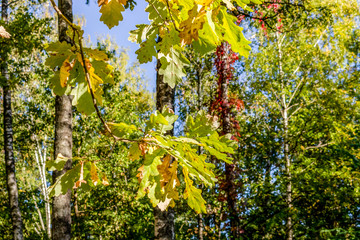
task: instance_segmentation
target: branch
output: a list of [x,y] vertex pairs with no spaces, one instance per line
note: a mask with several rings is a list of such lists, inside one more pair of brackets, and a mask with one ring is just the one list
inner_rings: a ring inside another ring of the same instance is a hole
[[19,0],[12,0],[14,1],[9,1],[5,7],[8,7],[15,3],[19,2]]
[[311,149],[315,149],[324,147],[329,145],[333,143],[334,142],[325,143],[327,144],[323,144],[321,143],[323,142],[319,141],[318,145],[314,146],[310,146],[305,148],[305,150]]
[[[290,118],[297,112],[304,107],[306,107],[315,102],[315,100],[310,101],[309,103],[307,103],[304,105],[299,106],[298,108],[289,115],[289,119]],[[297,105],[299,104],[295,104],[290,107],[289,108],[289,109]]]
[[37,211],[39,218],[39,219],[41,226],[42,231],[46,232],[45,231],[45,228],[41,212],[37,204],[36,199],[34,195],[32,195],[33,201],[34,199],[35,208]]
[[111,131],[109,127],[105,121],[102,117],[101,113],[97,105],[96,100],[92,86],[90,78],[90,75],[87,68],[82,44],[81,37],[79,33],[77,33],[79,38],[80,51],[83,68],[85,72],[85,76],[90,92],[97,115],[101,121],[105,128],[107,132],[109,132],[113,138],[117,141],[120,139],[114,135]]
[[[308,54],[309,54],[310,50],[310,48],[303,57],[298,66],[290,77],[292,77],[297,73],[300,68],[301,65]],[[319,38],[316,42],[313,47],[316,47],[319,43],[322,37],[325,33],[327,29],[327,27],[326,27],[319,37]]]
[[156,12],[161,19],[162,19],[164,23],[167,23],[166,19],[164,19],[157,9],[153,4],[153,3],[147,0],[145,1],[148,2]]
[[316,163],[316,161],[313,161],[312,163],[307,166],[299,173],[297,175],[301,174],[306,171],[309,167]]
[[172,15],[170,9],[169,1],[167,0],[166,1],[167,7],[169,14],[170,17],[176,31],[177,30],[179,33],[180,31],[177,27],[174,20]]
[[55,0],[50,0],[51,3],[54,9],[57,13],[59,17],[60,17],[72,28],[74,29],[72,30],[78,31],[79,29],[78,27],[66,18],[67,17],[63,15],[60,9],[59,9],[54,1]]
[[82,39],[82,35],[80,31],[81,29],[74,24],[70,21],[63,15],[61,11],[57,6],[54,0],[50,0],[51,3],[58,15],[60,17],[71,27],[78,36],[80,49],[80,53],[83,67],[85,74],[85,76],[90,92],[93,102],[94,107],[98,116],[105,128],[108,133],[113,137],[115,141],[121,141],[126,143],[135,142],[137,142],[134,140],[120,138],[114,135],[106,122],[103,118],[99,109],[97,105],[92,86],[89,73],[86,64],[83,48]]
[[293,99],[300,86],[304,80],[304,76],[297,85],[295,89],[288,102],[288,106],[290,106]]

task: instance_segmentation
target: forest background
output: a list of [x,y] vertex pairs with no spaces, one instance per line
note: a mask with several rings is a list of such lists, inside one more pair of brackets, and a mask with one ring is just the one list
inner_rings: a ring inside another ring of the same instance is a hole
[[[360,189],[359,174],[360,140],[359,136],[360,4],[354,0],[337,1],[279,1],[250,4],[252,10],[248,11],[238,8],[236,23],[243,27],[245,36],[252,42],[249,56],[245,57],[232,51],[229,44],[223,43],[214,51],[209,51],[202,45],[202,53],[188,45],[182,53],[189,61],[184,66],[183,76],[174,89],[174,112],[180,117],[175,121],[174,133],[175,137],[188,136],[189,115],[205,128],[217,128],[218,135],[231,135],[233,150],[227,150],[231,163],[210,156],[203,160],[214,165],[215,179],[212,188],[206,188],[206,180],[193,179],[203,198],[191,204],[184,198],[188,184],[185,175],[177,179],[180,198],[172,205],[175,213],[169,238],[157,236],[158,227],[155,223],[154,197],[141,197],[149,192],[142,184],[145,194],[138,194],[139,184],[143,178],[142,161],[131,152],[134,144],[127,142],[113,142],[96,113],[87,114],[80,108],[72,108],[73,166],[85,166],[89,161],[89,179],[75,179],[71,184],[80,184],[71,191],[71,239],[318,239],[360,239]],[[11,38],[1,38],[2,70],[5,63],[10,77],[6,81],[2,78],[1,86],[12,88],[13,149],[22,226],[22,234],[25,239],[50,239],[52,235],[52,197],[51,191],[53,170],[57,169],[54,153],[55,106],[53,81],[55,68],[45,63],[52,53],[49,44],[58,38],[56,15],[49,1],[9,1],[9,23],[3,20],[0,24],[10,33]],[[143,71],[139,62],[129,61],[129,53],[116,44],[110,37],[99,37],[96,42],[84,39],[84,46],[104,51],[113,70],[113,85],[104,84],[101,111],[112,122],[123,122],[126,129],[144,129],[156,108],[156,92],[149,91],[147,80],[152,78]],[[0,210],[0,235],[5,239],[12,239],[14,235],[5,162],[5,151],[1,153]],[[114,133],[129,136],[134,133],[112,124]],[[198,156],[210,149],[194,144]],[[84,21],[81,17],[75,17],[73,21],[82,27]],[[4,114],[4,90],[2,90],[2,119]],[[5,135],[6,127],[2,122],[0,134]],[[80,181],[97,182],[90,187]],[[99,177],[92,174],[95,164]],[[5,54],[9,54],[7,61],[3,61]],[[6,139],[1,139],[1,145],[5,145]]]

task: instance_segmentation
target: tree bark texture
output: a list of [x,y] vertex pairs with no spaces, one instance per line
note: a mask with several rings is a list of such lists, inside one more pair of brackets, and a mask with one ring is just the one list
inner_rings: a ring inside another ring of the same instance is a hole
[[[1,63],[1,74],[5,79],[5,83],[3,89],[3,106],[4,112],[3,116],[4,134],[5,165],[6,169],[6,175],[8,195],[11,214],[11,218],[13,230],[13,239],[18,240],[23,239],[23,226],[20,208],[19,207],[18,195],[18,191],[15,172],[15,161],[13,149],[13,132],[12,123],[11,94],[11,90],[8,82],[9,76],[7,71],[6,60],[8,56],[1,56],[4,62]],[[6,24],[8,21],[8,0],[2,0],[2,10],[1,15],[2,19]]]
[[291,215],[292,207],[292,186],[291,165],[292,163],[289,154],[289,137],[288,133],[289,125],[289,119],[288,112],[289,108],[286,101],[285,88],[286,83],[285,82],[282,61],[283,54],[282,49],[282,44],[283,40],[280,40],[280,35],[281,34],[277,33],[278,48],[279,60],[279,76],[281,80],[281,90],[283,93],[281,97],[283,112],[283,154],[285,162],[285,168],[287,180],[286,185],[286,202],[288,210],[288,215],[286,221],[286,240],[293,240],[293,232],[292,213]]
[[[171,240],[175,239],[175,228],[174,223],[175,213],[173,208],[169,207],[167,211],[161,211],[158,207],[154,208],[155,228],[155,240]],[[158,61],[156,66],[157,70],[156,87],[157,92],[156,99],[156,107],[158,111],[162,111],[164,107],[168,107],[174,111],[174,104],[175,90],[171,88],[168,84],[163,81],[163,76],[159,74],[159,70],[161,66],[160,60]],[[173,135],[173,130],[166,134],[170,134]]]
[[[157,93],[156,98],[156,109],[161,112],[165,106],[171,109],[174,110],[174,108],[175,90],[168,85],[168,84],[163,81],[163,76],[159,74],[159,70],[161,66],[161,64],[158,60],[156,68],[157,68],[156,85],[156,89]],[[174,132],[170,133],[173,134],[173,133]]]
[[[62,174],[71,169],[72,165],[72,96],[62,95],[64,96],[56,96],[55,103],[55,131],[54,154],[55,159],[60,153],[64,156],[69,158],[62,171],[54,171],[52,177],[54,183]],[[67,193],[53,198],[52,207],[52,240],[71,240],[71,189],[69,189]],[[68,20],[73,21],[72,6],[72,0],[58,0],[58,7]],[[70,43],[70,39],[66,35],[67,25],[65,21],[59,17],[58,21],[59,29],[59,41],[66,41]]]
[[[4,126],[4,137],[5,159],[6,168],[7,186],[8,194],[11,212],[11,217],[13,229],[13,236],[15,240],[23,239],[23,235],[22,226],[23,226],[21,214],[19,206],[18,195],[18,191],[15,172],[15,162],[13,150],[13,136],[12,121],[11,98],[11,91],[8,85],[3,88],[4,99],[3,100],[4,116],[3,120]],[[1,72],[4,74],[4,71]]]
[[201,213],[198,216],[198,236],[199,240],[203,240],[204,232],[203,234],[204,228],[203,217]]
[[[218,82],[220,89],[218,92],[219,95],[218,98],[221,102],[222,107],[221,114],[221,119],[222,135],[228,134],[232,132],[232,126],[230,118],[230,112],[228,109],[229,102],[228,91],[229,80],[232,78],[232,74],[231,63],[232,60],[230,56],[231,52],[231,48],[229,44],[224,41],[218,48],[217,60]],[[236,176],[235,169],[235,165],[226,163],[225,166],[225,186],[227,206],[229,212],[229,216],[231,232],[231,239],[239,239],[239,219],[236,207],[236,187],[235,182]],[[232,157],[230,153],[228,157]]]
[[291,212],[292,210],[292,185],[291,164],[291,158],[289,157],[289,153],[288,132],[288,113],[286,108],[284,111],[284,134],[283,139],[284,143],[284,156],[286,164],[286,174],[287,178],[286,191],[286,201],[288,209],[288,215],[286,224],[287,240],[293,240],[293,228]]

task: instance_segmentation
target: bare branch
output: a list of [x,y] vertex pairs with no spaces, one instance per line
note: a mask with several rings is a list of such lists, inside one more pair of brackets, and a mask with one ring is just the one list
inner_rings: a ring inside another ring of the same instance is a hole
[[[299,70],[301,65],[308,54],[309,54],[310,50],[310,48],[302,58],[300,62],[297,67],[293,73],[291,77],[295,76],[295,75]],[[318,45],[322,37],[325,33],[327,29],[327,27],[326,27],[319,37],[318,39],[315,43],[313,47],[314,48]]]
[[303,77],[297,85],[288,102],[288,106],[292,104],[291,103],[298,90],[305,78]]
[[325,143],[327,144],[323,144],[321,143],[323,142],[319,141],[318,145],[314,146],[310,146],[305,148],[305,150],[312,149],[316,149],[328,146],[329,145],[333,144],[333,142]]

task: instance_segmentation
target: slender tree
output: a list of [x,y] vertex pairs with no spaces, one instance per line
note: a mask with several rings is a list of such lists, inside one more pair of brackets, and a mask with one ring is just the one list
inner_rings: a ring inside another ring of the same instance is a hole
[[[53,182],[56,182],[59,176],[60,176],[70,169],[72,165],[72,121],[72,96],[66,95],[61,96],[56,96],[55,103],[55,132],[54,155],[54,159],[60,154],[68,158],[69,158],[62,171],[53,171]],[[52,240],[66,240],[71,238],[71,189],[69,189],[66,194],[57,196],[54,197],[52,205]],[[73,18],[72,9],[72,0],[59,0],[58,5],[59,9],[70,22]],[[60,16],[58,20],[59,41],[65,41],[71,44],[71,40],[67,37],[66,32],[68,27],[66,23]]]
[[[51,216],[50,205],[49,196],[47,190],[47,181],[45,169],[45,165],[47,156],[47,148],[46,143],[47,137],[45,136],[44,144],[40,144],[37,140],[36,144],[35,157],[36,162],[39,172],[41,183],[40,189],[43,196],[43,199],[45,203],[45,224],[46,225],[42,224],[42,230],[46,233],[49,238],[51,237]],[[39,214],[40,221],[43,222],[41,214]]]
[[[163,211],[158,207],[154,207],[155,229],[155,239],[162,240],[170,240],[175,239],[175,227],[174,223],[175,213],[172,207],[165,211]],[[156,82],[156,109],[161,112],[164,107],[168,108],[174,111],[175,90],[168,85],[168,84],[164,82],[164,76],[158,73],[161,66],[160,60],[159,62],[158,60],[156,68],[157,69]],[[166,134],[173,135],[173,129]]]
[[[15,172],[15,161],[13,149],[13,131],[12,120],[11,97],[11,91],[10,87],[8,70],[6,64],[8,58],[8,54],[4,53],[4,56],[1,56],[2,61],[1,68],[1,74],[4,78],[3,93],[3,104],[4,114],[3,116],[4,134],[5,163],[6,167],[7,187],[11,212],[11,216],[13,228],[13,238],[16,240],[23,239],[23,235],[22,226],[23,226],[21,214],[19,206],[18,195],[18,191]],[[4,23],[8,23],[8,10],[9,2],[6,0],[2,0],[2,9],[1,16]]]
[[[218,48],[216,54],[215,64],[217,69],[218,79],[218,90],[217,95],[216,102],[218,107],[214,107],[219,113],[220,120],[221,124],[221,135],[231,134],[233,132],[230,111],[229,88],[229,80],[231,80],[233,76],[232,72],[233,54],[231,47],[227,42],[223,42]],[[236,186],[234,182],[236,177],[235,174],[235,165],[231,164],[225,163],[225,178],[224,189],[226,193],[226,198],[227,206],[229,213],[231,239],[237,239],[239,231],[239,219],[238,214],[236,208]],[[229,153],[229,157],[233,158],[233,156]]]

